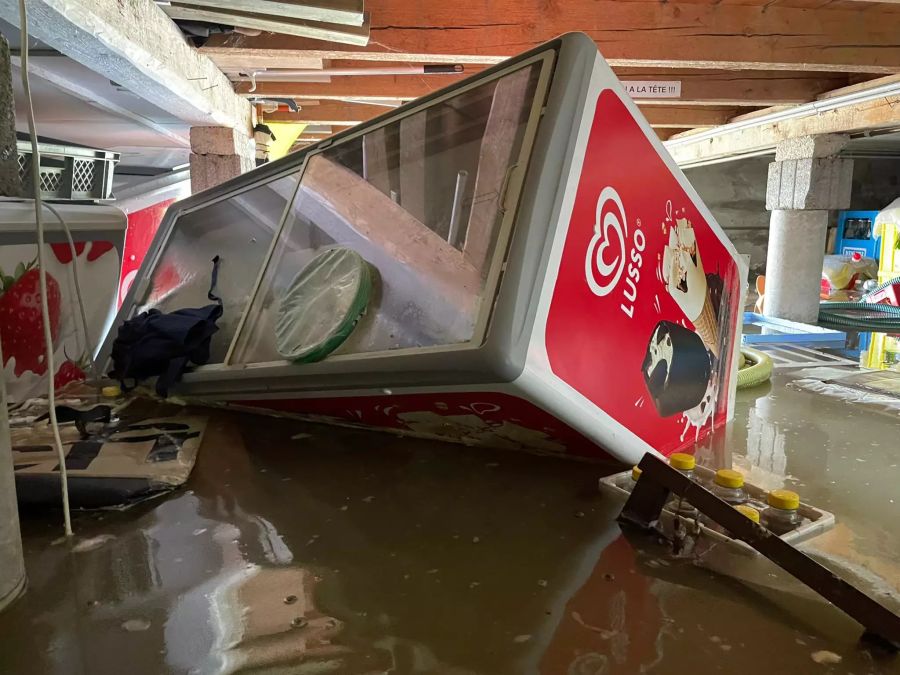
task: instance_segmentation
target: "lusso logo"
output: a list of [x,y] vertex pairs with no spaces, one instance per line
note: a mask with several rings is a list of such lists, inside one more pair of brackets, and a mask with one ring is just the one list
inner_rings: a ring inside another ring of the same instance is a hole
[[631,237],[631,250],[626,256],[626,239],[628,235],[628,225],[621,197],[613,187],[607,186],[601,192],[597,201],[594,232],[587,249],[585,260],[585,278],[590,289],[596,296],[606,296],[616,288],[627,266],[627,274],[620,308],[627,317],[632,318],[637,297],[637,286],[643,261],[642,254],[646,246],[646,239],[641,227],[641,220],[637,218]]
[[585,261],[585,278],[590,289],[596,296],[605,296],[615,288],[623,272],[626,260],[625,251],[625,239],[627,235],[627,223],[623,204],[619,195],[613,187],[607,186],[601,192],[597,202],[594,232],[587,249]]

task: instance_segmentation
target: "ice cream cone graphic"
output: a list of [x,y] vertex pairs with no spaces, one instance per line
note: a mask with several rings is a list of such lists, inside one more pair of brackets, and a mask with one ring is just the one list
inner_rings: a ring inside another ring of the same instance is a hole
[[662,266],[662,274],[667,290],[694,326],[697,333],[714,356],[719,357],[718,321],[708,291],[705,273],[691,223],[686,218],[678,218],[669,232],[669,241],[663,251]]

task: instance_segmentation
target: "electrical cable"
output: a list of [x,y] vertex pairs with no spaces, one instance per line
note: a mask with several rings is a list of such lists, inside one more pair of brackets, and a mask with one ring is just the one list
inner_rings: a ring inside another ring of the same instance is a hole
[[94,347],[91,342],[85,308],[79,280],[78,263],[78,258],[73,237],[69,228],[66,222],[62,216],[54,206],[50,204],[43,204],[59,221],[64,231],[67,238],[72,257],[74,285],[84,332],[85,346],[89,355],[91,372],[94,382],[99,383],[99,379],[96,367]]
[[26,103],[26,110],[32,150],[31,167],[37,234],[37,242],[41,307],[45,343],[48,386],[48,412],[59,462],[59,466],[65,535],[72,536],[71,515],[69,503],[67,467],[55,409],[55,363],[49,313],[44,244],[44,231],[42,202],[40,192],[40,154],[28,73],[29,63],[29,39],[27,27],[27,12],[25,0],[19,0],[21,57],[21,76]]

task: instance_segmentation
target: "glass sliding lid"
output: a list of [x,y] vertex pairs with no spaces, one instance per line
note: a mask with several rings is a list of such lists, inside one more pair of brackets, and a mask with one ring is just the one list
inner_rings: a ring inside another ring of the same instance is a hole
[[292,302],[290,294],[299,279],[310,277],[309,265],[327,249],[352,250],[366,263],[371,284],[361,315],[354,313],[355,327],[334,346],[333,356],[422,348],[439,348],[481,340],[495,292],[517,197],[546,89],[550,52],[488,79],[470,85],[431,102],[416,111],[347,138],[307,157],[300,183],[244,321],[229,362],[244,364],[276,362],[285,357],[276,337],[291,324],[323,320],[302,309],[313,304]]
[[179,215],[153,267],[148,291],[143,300],[136,298],[136,313],[152,309],[166,312],[207,305],[214,256],[221,257],[215,294],[223,299],[224,313],[218,322],[219,330],[212,338],[210,363],[222,363],[248,304],[258,277],[297,185],[298,174],[286,176]]

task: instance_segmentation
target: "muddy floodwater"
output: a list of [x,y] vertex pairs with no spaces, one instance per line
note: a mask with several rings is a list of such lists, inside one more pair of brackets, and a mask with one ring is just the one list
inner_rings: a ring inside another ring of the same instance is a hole
[[[28,593],[0,616],[0,674],[325,673],[573,674],[636,673],[900,673],[900,661],[874,656],[857,645],[861,627],[767,561],[716,548],[699,560],[672,557],[661,545],[642,536],[624,536],[615,520],[622,503],[597,490],[599,476],[618,469],[507,451],[493,451],[209,410],[210,422],[193,475],[185,488],[125,511],[77,514],[75,540],[62,543],[59,514],[24,513],[22,522],[29,582]],[[739,393],[734,423],[723,442],[697,453],[705,464],[732,462],[756,482],[793,488],[808,502],[836,513],[836,526],[803,548],[896,610],[900,609],[900,405],[853,403],[839,391],[824,391],[801,374],[777,375],[771,386]]]

